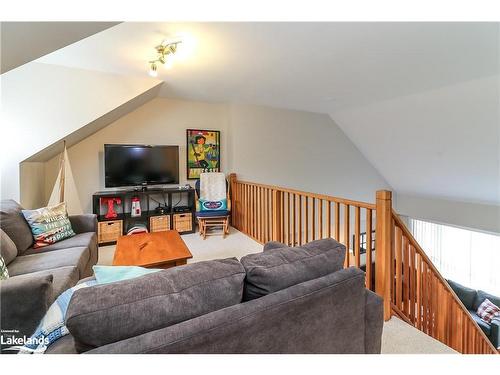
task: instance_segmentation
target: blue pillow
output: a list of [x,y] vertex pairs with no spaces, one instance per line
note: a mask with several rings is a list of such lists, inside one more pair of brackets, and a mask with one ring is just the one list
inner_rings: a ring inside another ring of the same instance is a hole
[[227,199],[223,199],[215,201],[210,201],[202,199],[199,199],[199,203],[200,211],[220,211],[227,210]]
[[162,269],[150,269],[141,267],[133,266],[104,266],[94,265],[93,267],[94,275],[98,284],[105,284],[134,278],[142,276],[148,274],[160,271]]

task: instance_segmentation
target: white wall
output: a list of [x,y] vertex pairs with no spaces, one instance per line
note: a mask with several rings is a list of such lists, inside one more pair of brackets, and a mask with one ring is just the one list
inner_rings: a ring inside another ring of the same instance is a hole
[[[180,184],[186,183],[186,129],[193,128],[213,129],[221,131],[221,166],[224,171],[228,171],[228,155],[226,146],[228,142],[228,110],[227,105],[201,102],[191,102],[179,100],[160,98],[156,98],[142,106],[68,149],[68,153],[80,199],[84,212],[91,212],[91,195],[95,192],[104,189],[104,178],[103,145],[107,143],[138,144],[154,144],[179,145]],[[55,157],[46,163],[45,199],[48,201],[56,176],[59,157]]]
[[443,199],[459,201],[471,201],[483,204],[500,204],[500,113],[499,109],[500,97],[500,75],[473,80],[375,103],[369,105],[332,113],[332,117],[345,133],[381,173],[395,190],[399,193],[417,196],[430,196]]
[[2,153],[1,160],[1,199],[10,198],[20,201],[20,162],[90,123],[148,90],[158,85],[161,81],[145,78],[138,78],[38,63],[30,63],[1,75],[2,93],[1,97],[2,113],[0,147]]
[[269,184],[279,185],[296,189],[371,202],[375,202],[375,190],[391,188],[384,179],[364,157],[328,115],[301,111],[285,110],[259,106],[233,105],[231,109],[231,159],[233,170],[243,179]]
[[496,205],[487,205],[470,202],[463,202],[427,197],[398,194],[395,208],[399,214],[422,220],[468,228],[493,233],[500,233],[500,206]]
[[[373,202],[376,189],[389,187],[385,182],[362,156],[328,116],[299,111],[281,110],[263,107],[189,101],[163,98],[156,98],[68,149],[69,156],[84,211],[91,212],[91,195],[95,192],[104,189],[103,144],[108,143],[171,144],[180,146],[180,183],[186,183],[185,132],[187,128],[207,128],[221,131],[221,165],[224,172],[237,172],[239,177],[259,182],[279,185]],[[45,199],[49,198],[56,176],[58,158],[56,157],[46,163]]]

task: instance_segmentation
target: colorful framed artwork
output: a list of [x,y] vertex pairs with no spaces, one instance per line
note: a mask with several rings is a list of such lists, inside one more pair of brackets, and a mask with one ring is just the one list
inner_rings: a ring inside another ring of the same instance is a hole
[[220,131],[212,130],[187,129],[186,133],[187,137],[187,179],[198,179],[201,172],[220,172]]

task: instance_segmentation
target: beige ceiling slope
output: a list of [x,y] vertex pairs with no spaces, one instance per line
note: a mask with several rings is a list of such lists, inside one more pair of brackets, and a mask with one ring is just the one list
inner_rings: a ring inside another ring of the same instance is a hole
[[0,44],[1,52],[1,58],[0,73],[4,73],[77,41],[107,29],[118,24],[120,22],[1,22],[0,29],[1,40]]
[[68,140],[68,146],[79,141],[155,96],[162,82],[148,77],[133,77],[60,66],[40,63],[31,63],[1,75],[2,93],[1,101],[2,107],[2,124],[0,146],[2,150],[1,198],[19,198],[19,163],[28,159],[32,161],[46,161],[61,151],[57,143],[64,139]]

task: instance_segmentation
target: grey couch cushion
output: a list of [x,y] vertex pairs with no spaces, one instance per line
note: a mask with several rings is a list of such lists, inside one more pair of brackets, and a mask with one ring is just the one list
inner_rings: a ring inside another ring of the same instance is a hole
[[56,298],[68,289],[74,286],[78,283],[79,279],[79,269],[75,266],[68,266],[64,267],[41,271],[39,271],[23,275],[15,276],[20,278],[25,276],[26,278],[33,277],[51,275],[53,276],[52,289],[52,295],[50,303],[54,302]]
[[342,269],[345,256],[345,246],[330,238],[310,242],[300,247],[275,249],[261,253],[246,255],[240,260],[246,271],[244,298],[245,302],[286,288],[296,284],[324,276]]
[[277,241],[270,241],[263,245],[263,251],[265,251],[282,248],[289,247],[285,244]]
[[1,319],[0,325],[3,330],[15,330],[19,333],[13,332],[11,336],[20,337],[24,335],[30,336],[32,334],[50,306],[53,290],[52,275],[30,275],[28,276],[16,276],[0,282],[1,306],[0,304],[1,311],[0,315]]
[[[311,280],[248,302],[238,304],[203,315],[184,322],[94,349],[88,353],[202,353],[208,354],[237,353],[287,353],[291,354],[308,353],[365,353],[367,349],[380,352],[379,342],[381,337],[383,320],[381,299],[377,297],[367,303],[378,305],[366,310],[366,290],[364,286],[364,273],[360,270],[352,267],[317,279]],[[366,321],[370,322],[367,333]],[[367,343],[365,337],[374,342]],[[375,315],[366,317],[370,313]]]
[[79,233],[74,236],[64,240],[54,243],[54,244],[35,249],[32,247],[26,250],[23,255],[37,254],[47,252],[69,248],[78,247],[87,247],[92,244],[97,243],[97,235],[93,232],[86,232],[84,233]]
[[6,265],[10,263],[16,258],[17,254],[17,249],[15,244],[5,232],[1,229],[0,230],[0,249],[1,255],[4,260]]
[[79,272],[79,277],[83,274],[90,259],[90,252],[88,247],[76,247],[75,248],[71,248],[43,253],[19,256],[9,265],[9,274],[13,276],[35,272],[54,269],[69,266],[76,266]]
[[22,208],[18,203],[13,200],[2,200],[0,203],[0,228],[5,231],[15,244],[19,253],[23,253],[27,249],[33,245],[33,236],[31,230],[22,213]]
[[462,285],[451,280],[447,280],[449,284],[452,289],[457,295],[462,302],[468,310],[469,310],[473,309],[473,305],[476,297],[477,291],[474,289],[469,288]]
[[66,317],[66,325],[75,339],[77,351],[83,351],[165,327],[236,304],[241,301],[245,271],[237,259],[226,259],[196,263],[168,269],[134,279],[80,289],[73,294]]
[[479,290],[474,301],[473,308],[474,311],[476,311],[484,300],[487,299],[495,305],[500,307],[500,297],[492,295],[484,291],[480,290]]

